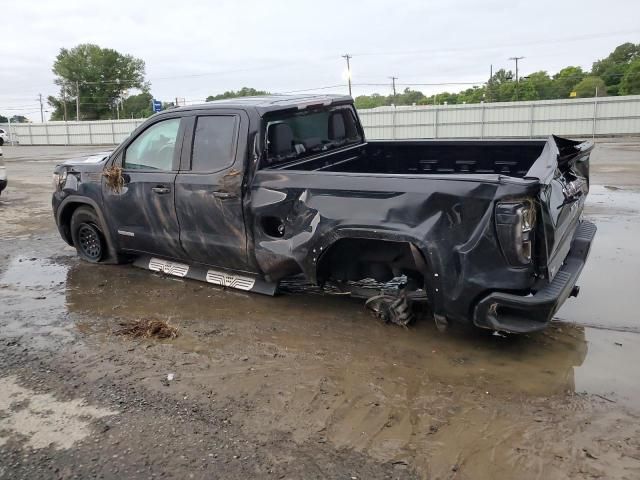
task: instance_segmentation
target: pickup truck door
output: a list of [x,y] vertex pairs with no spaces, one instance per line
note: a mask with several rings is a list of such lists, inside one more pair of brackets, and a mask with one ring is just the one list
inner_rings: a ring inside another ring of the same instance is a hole
[[186,118],[163,118],[150,125],[129,142],[113,163],[122,164],[123,188],[112,188],[104,179],[102,183],[103,193],[103,200],[110,227],[121,248],[163,256],[177,258],[184,256],[179,241],[179,233],[174,200],[174,184],[177,173]]
[[176,208],[180,232],[180,241],[184,250],[193,261],[226,269],[248,271],[247,242],[243,206],[243,184],[244,160],[247,156],[248,117],[243,111],[221,111],[214,114],[195,115],[191,117],[182,157],[180,170],[175,183]]

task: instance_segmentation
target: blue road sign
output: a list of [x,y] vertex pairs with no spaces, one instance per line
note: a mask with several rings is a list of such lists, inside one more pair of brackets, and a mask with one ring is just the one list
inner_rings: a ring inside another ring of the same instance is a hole
[[162,109],[162,105],[161,101],[154,99],[152,100],[152,104],[153,112],[155,112],[156,113],[161,111]]

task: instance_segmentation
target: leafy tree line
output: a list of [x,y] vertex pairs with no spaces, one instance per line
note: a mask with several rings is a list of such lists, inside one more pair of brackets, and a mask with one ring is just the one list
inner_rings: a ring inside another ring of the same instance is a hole
[[496,71],[488,82],[482,86],[476,86],[457,93],[444,92],[428,96],[419,91],[408,88],[394,96],[377,94],[357,96],[355,100],[357,108],[363,109],[394,104],[398,105],[459,104],[465,103],[496,102],[523,100],[538,100],[570,98],[572,92],[580,98],[597,96],[640,94],[640,44],[626,43],[616,47],[610,55],[593,63],[591,71],[587,72],[580,67],[570,66],[564,68],[554,75],[550,75],[545,71],[540,71],[521,77],[517,83],[513,72],[503,69]]
[[[357,96],[355,100],[357,108],[371,108],[384,105],[441,104],[478,103],[482,101],[491,102],[568,98],[573,91],[577,97],[594,97],[597,89],[598,96],[640,94],[640,44],[626,43],[619,46],[606,58],[594,62],[590,71],[584,71],[581,67],[569,66],[550,76],[546,71],[535,72],[523,77],[516,83],[513,73],[504,69],[498,70],[486,84],[455,93],[443,92],[428,97],[419,91],[408,88],[394,96],[377,94]],[[71,49],[62,48],[56,58],[52,68],[59,91],[59,95],[48,97],[48,102],[54,108],[51,120],[76,120],[76,99],[79,103],[81,120],[148,117],[152,114],[150,84],[145,78],[145,62],[141,59],[93,44],[81,44]],[[238,97],[269,94],[265,91],[245,87],[206,97],[208,101]],[[174,104],[164,103],[165,108]]]
[[207,102],[218,100],[233,98],[251,96],[269,95],[269,92],[247,87],[243,87],[237,91],[225,91],[224,93],[216,95],[211,95],[206,98]]
[[10,119],[11,123],[26,123],[29,121],[25,116],[21,115],[14,115],[9,118],[5,116],[0,114],[0,124],[8,123]]

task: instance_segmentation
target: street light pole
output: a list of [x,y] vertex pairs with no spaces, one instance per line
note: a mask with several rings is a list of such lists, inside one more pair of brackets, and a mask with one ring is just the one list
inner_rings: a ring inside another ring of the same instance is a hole
[[345,58],[347,65],[347,72],[348,82],[349,96],[352,96],[351,72],[350,67],[350,60],[352,56],[348,54],[344,54],[346,55],[342,55],[342,58]]
[[519,84],[518,69],[518,61],[524,58],[526,58],[522,56],[518,57],[514,57],[510,57],[509,60],[511,60],[515,61],[515,68],[516,82],[515,93],[516,101],[518,101],[518,88]]
[[40,110],[41,118],[41,123],[44,123],[43,106],[42,95],[40,92],[39,97]]

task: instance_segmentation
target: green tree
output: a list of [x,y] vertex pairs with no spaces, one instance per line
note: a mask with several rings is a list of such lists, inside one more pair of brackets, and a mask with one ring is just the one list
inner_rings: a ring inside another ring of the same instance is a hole
[[122,104],[122,111],[121,118],[129,118],[132,116],[135,118],[144,118],[152,115],[153,113],[151,102],[152,102],[153,98],[152,94],[147,91],[143,91],[142,93],[125,98]]
[[395,102],[398,105],[408,105],[419,104],[420,101],[425,98],[424,94],[417,90],[413,90],[407,87],[401,93],[397,94],[395,100],[393,94],[389,96],[392,104]]
[[[546,71],[539,71],[530,74],[520,80],[521,85],[524,85],[523,90],[528,92],[531,87],[535,92],[535,98],[526,98],[529,99],[549,99],[553,98],[553,86],[551,78]],[[533,96],[530,93],[529,96]]]
[[8,118],[0,114],[0,123],[8,123]]
[[443,92],[431,97],[431,104],[435,103],[438,104],[449,104],[454,105],[452,104],[463,103],[460,99],[460,95],[456,93]]
[[485,100],[491,102],[511,101],[515,91],[514,84],[514,77],[513,72],[502,69],[498,69],[489,80],[485,89]]
[[225,91],[224,93],[216,95],[211,95],[206,98],[207,102],[224,99],[242,97],[250,96],[254,96],[269,95],[269,92],[255,89],[248,87],[244,87],[237,91]]
[[49,97],[48,101],[55,109],[52,115],[53,120],[64,119],[64,100],[66,100],[68,118],[75,117],[75,101],[79,96],[80,110],[80,118],[88,120],[108,118],[112,117],[115,106],[125,95],[131,89],[147,90],[149,85],[144,81],[145,69],[144,61],[129,55],[122,54],[113,49],[103,48],[93,44],[82,44],[70,49],[62,48],[56,58],[52,70],[56,76],[55,82],[61,89],[58,97]]
[[628,42],[617,46],[613,52],[606,57],[593,63],[592,70],[592,75],[601,77],[607,86],[607,92],[611,95],[619,95],[622,80],[630,65],[635,59],[640,58],[640,44],[635,44]]
[[515,93],[515,81],[509,81],[500,84],[497,89],[497,97],[493,100],[499,102],[514,101],[516,96]]
[[574,88],[577,97],[581,98],[585,98],[599,96],[607,96],[607,91],[605,82],[600,77],[594,76],[587,76],[577,84]]
[[640,94],[640,58],[636,58],[633,62],[631,62],[621,82],[620,87],[620,94],[625,95]]
[[13,123],[29,123],[29,119],[26,117],[22,115],[13,115],[10,120],[12,124]]
[[487,86],[475,86],[465,90],[459,94],[456,95],[456,100],[449,103],[479,103],[483,101],[487,101]]
[[553,98],[557,98],[560,99],[569,97],[575,86],[582,81],[586,74],[580,66],[570,66],[562,69],[556,74],[553,77]]
[[361,109],[373,108],[385,105],[388,105],[386,97],[381,95],[377,93],[370,95],[360,95],[355,98],[355,104],[356,108]]

